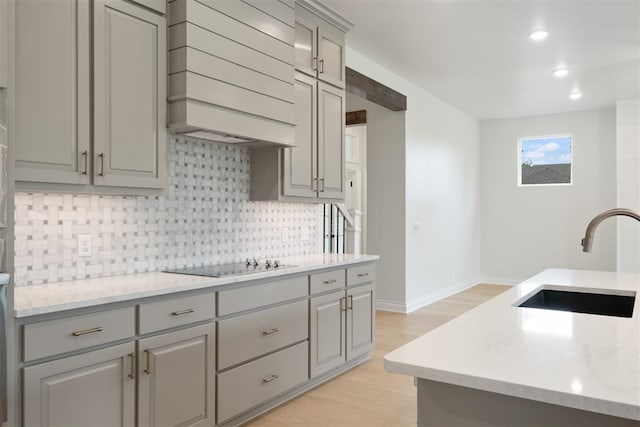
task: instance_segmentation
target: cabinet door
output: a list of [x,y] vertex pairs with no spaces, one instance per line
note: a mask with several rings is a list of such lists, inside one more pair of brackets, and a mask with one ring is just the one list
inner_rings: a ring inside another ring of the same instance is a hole
[[323,83],[318,82],[318,142],[319,198],[344,200],[344,175],[345,171],[344,156],[344,134],[345,126],[344,91]]
[[214,412],[215,402],[215,354],[214,350],[215,328],[213,323],[145,339],[139,341],[139,367],[138,426],[213,426],[215,418]]
[[135,422],[135,366],[132,362],[135,357],[135,343],[129,343],[24,368],[24,426],[97,426],[133,426]]
[[310,299],[310,323],[311,327],[310,340],[310,372],[311,378],[343,364],[346,360],[345,343],[346,300],[344,291],[338,291],[330,294],[316,297]]
[[306,18],[302,15],[306,12],[301,12],[299,6],[296,9],[295,34],[295,68],[311,76],[316,77],[317,67],[317,24],[312,20]]
[[367,285],[347,290],[347,361],[356,357],[369,352],[374,349],[375,331],[374,289],[373,285]]
[[96,0],[94,7],[94,185],[158,188],[165,186],[166,160],[165,112],[166,108],[166,22],[165,18],[121,0]]
[[345,56],[344,47],[344,34],[336,30],[331,32],[325,27],[327,23],[319,27],[317,31],[318,43],[318,78],[326,82],[341,88],[345,88],[345,64],[344,60]]
[[66,0],[58,1],[20,0],[15,3],[15,148],[16,180],[73,184],[89,184],[90,107],[89,4],[88,0]]
[[317,166],[317,81],[313,78],[296,71],[295,90],[295,108],[296,114],[295,147],[283,149],[283,195],[288,196],[295,196],[317,198],[316,190]]

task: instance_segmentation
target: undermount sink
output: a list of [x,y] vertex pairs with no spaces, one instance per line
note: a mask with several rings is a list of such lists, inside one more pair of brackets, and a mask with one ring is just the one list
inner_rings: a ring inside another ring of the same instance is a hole
[[518,305],[518,307],[535,308],[562,311],[601,315],[632,318],[635,300],[635,292],[629,292],[625,295],[615,294],[609,294],[551,289],[544,287]]

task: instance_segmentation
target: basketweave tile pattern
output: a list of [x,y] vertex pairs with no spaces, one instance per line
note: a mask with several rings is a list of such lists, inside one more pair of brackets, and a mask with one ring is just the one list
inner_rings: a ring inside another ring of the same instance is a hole
[[[26,285],[154,271],[165,269],[244,260],[248,256],[270,258],[321,252],[322,206],[317,204],[258,202],[249,202],[250,154],[248,148],[200,141],[191,138],[170,136],[168,147],[168,190],[164,196],[120,196],[31,193],[17,192],[15,199],[15,285]],[[77,257],[77,238],[78,234],[91,234],[92,257]],[[301,241],[303,226],[309,229],[310,240]],[[284,226],[288,229],[288,241],[284,244],[281,239]]]

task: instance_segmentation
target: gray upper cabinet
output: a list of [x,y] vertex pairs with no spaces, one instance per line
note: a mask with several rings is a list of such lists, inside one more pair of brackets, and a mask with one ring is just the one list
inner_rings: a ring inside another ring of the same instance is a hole
[[[295,42],[295,146],[278,151],[268,148],[252,150],[251,159],[251,200],[301,201],[306,202],[344,201],[344,134],[345,112],[344,87],[344,31],[312,12],[321,13],[317,3],[304,0],[296,3]],[[335,15],[336,22],[343,22]]]
[[344,199],[344,172],[345,168],[344,159],[345,107],[344,91],[331,86],[319,81],[318,88],[318,192],[318,197],[326,199],[340,200]]
[[314,199],[317,195],[316,190],[318,171],[317,154],[318,150],[317,127],[317,81],[313,78],[297,72],[295,89],[296,111],[296,147],[283,150],[283,186],[282,191],[285,196],[310,197]]
[[94,4],[94,165],[94,185],[162,188],[165,182],[166,144],[165,122],[166,108],[166,41],[165,18],[121,0],[96,0]]
[[294,9],[281,1],[235,0],[174,0],[169,5],[169,129],[173,132],[211,140],[219,140],[230,135],[257,144],[288,146],[294,145]]
[[345,88],[345,31],[339,28],[316,15],[312,11],[318,6],[312,2],[302,1],[296,5],[296,15],[295,32],[296,40],[295,63],[296,69],[340,88]]
[[6,88],[8,79],[8,2],[3,0],[0,4],[0,88]]
[[[49,1],[26,0],[16,2],[16,97],[15,101],[16,181],[56,184],[76,184],[133,188],[161,188],[165,187],[166,159],[166,22],[164,17],[146,9],[121,0],[96,0],[93,4],[93,17],[90,11],[90,2],[85,0],[69,0]],[[161,5],[157,0],[142,1],[146,3]]]
[[15,144],[16,180],[71,184],[88,184],[90,180],[90,91],[89,2],[82,0],[69,0],[44,2],[36,0],[23,0],[15,3],[16,40],[15,57],[16,76],[15,81]]

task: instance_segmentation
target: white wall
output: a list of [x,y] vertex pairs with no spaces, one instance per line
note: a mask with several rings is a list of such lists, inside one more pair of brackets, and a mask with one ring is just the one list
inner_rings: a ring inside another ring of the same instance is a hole
[[[480,125],[482,220],[482,271],[484,281],[502,283],[516,283],[544,269],[552,267],[616,270],[615,219],[603,223],[596,232],[592,253],[582,253],[580,243],[587,225],[594,215],[616,206],[616,122],[614,109],[500,120],[482,121]],[[573,137],[573,186],[553,186],[517,187],[517,138],[527,136],[540,136],[570,133]]]
[[[405,246],[392,249],[396,251],[404,250],[405,294],[403,300],[389,301],[383,308],[400,311],[410,311],[477,282],[480,276],[479,251],[480,247],[478,185],[479,178],[478,165],[478,123],[476,119],[456,109],[348,47],[346,57],[347,66],[407,96],[408,107],[405,113],[405,136],[404,147],[391,147],[406,152],[404,164],[386,168],[386,174],[395,174],[397,166],[403,169],[396,172],[404,175],[405,188],[394,188],[404,196],[404,207],[389,205],[396,221],[402,222],[404,229],[397,231],[405,236]],[[369,162],[369,213],[373,216],[374,208],[371,204],[371,197],[377,191],[372,178],[376,173]],[[374,253],[376,248],[370,243],[376,229],[370,215],[368,251]],[[394,264],[393,271],[399,278],[403,273],[402,266]],[[375,131],[368,130],[369,148]],[[368,117],[368,127],[375,121]],[[413,224],[419,224],[416,231]],[[384,286],[379,279],[378,286]],[[380,265],[384,264],[384,255]]]
[[[616,110],[617,146],[617,201],[618,207],[624,207],[640,212],[640,99],[618,101]],[[628,218],[619,218],[618,223],[618,239],[617,246],[618,254],[617,267],[619,271],[640,272],[640,223]]]
[[378,254],[381,258],[377,266],[376,298],[379,308],[397,310],[397,307],[403,307],[406,296],[405,283],[405,177],[405,112],[394,112],[352,94],[347,94],[346,111],[367,110],[366,142],[368,182],[367,187],[367,227],[369,231],[365,251],[369,253]]

